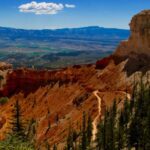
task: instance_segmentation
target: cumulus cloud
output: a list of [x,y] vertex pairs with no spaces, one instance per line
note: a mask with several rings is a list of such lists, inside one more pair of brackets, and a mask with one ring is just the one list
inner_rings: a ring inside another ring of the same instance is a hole
[[65,7],[68,8],[75,8],[76,6],[72,4],[65,4]]
[[52,15],[56,14],[60,11],[64,9],[65,7],[68,8],[75,8],[75,5],[71,5],[67,4],[64,5],[60,3],[51,3],[53,2],[49,3],[43,2],[38,3],[34,1],[32,1],[32,2],[21,5],[19,7],[20,12],[29,13],[33,13],[37,15],[45,14],[49,14]]

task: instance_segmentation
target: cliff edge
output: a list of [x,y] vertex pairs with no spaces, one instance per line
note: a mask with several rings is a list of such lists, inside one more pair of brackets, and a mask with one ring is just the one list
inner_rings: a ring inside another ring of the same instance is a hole
[[150,10],[145,10],[141,12],[133,17],[130,24],[131,34],[128,40],[126,41],[122,41],[114,53],[110,56],[101,60],[97,61],[96,66],[97,69],[103,69],[109,65],[112,61],[114,61],[116,65],[117,65],[126,60],[127,60],[126,64],[124,66],[124,71],[128,73],[126,74],[129,76],[138,71],[145,73],[149,70],[150,70],[150,28]]
[[132,53],[141,54],[145,54],[149,56],[150,56],[150,10],[145,10],[141,12],[133,17],[130,24],[131,35],[129,39],[126,41],[121,42],[121,43],[114,54],[114,55],[121,56],[128,56]]

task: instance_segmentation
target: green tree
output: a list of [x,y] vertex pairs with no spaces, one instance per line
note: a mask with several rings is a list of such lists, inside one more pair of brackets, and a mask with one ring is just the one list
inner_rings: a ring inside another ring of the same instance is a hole
[[91,142],[92,136],[92,128],[93,130],[92,124],[92,120],[90,114],[88,116],[87,129],[87,144],[89,147]]
[[57,145],[55,144],[54,143],[53,150],[57,150]]
[[72,128],[70,126],[69,131],[67,141],[67,148],[65,149],[69,150],[73,150],[74,149],[73,140],[73,135]]
[[22,118],[23,118],[21,114],[21,109],[19,103],[19,102],[20,101],[16,100],[13,111],[13,119],[11,123],[12,124],[12,128],[13,134],[15,134],[19,136],[23,139],[26,139],[24,125]]
[[0,77],[0,89],[2,85],[2,81],[4,78],[1,74]]
[[86,129],[86,114],[87,113],[83,112],[83,116],[82,125],[82,131],[81,144],[81,148],[82,150],[86,150],[87,148],[87,142]]

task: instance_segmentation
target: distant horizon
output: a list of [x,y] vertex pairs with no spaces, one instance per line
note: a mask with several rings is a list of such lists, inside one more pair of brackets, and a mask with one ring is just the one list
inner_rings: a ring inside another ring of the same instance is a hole
[[116,0],[118,1],[110,0],[75,0],[77,1],[71,0],[16,0],[5,0],[0,2],[0,26],[4,27],[8,27],[20,29],[31,29],[35,30],[40,29],[38,30],[45,29],[54,29],[73,28],[77,28],[91,26],[101,26],[106,28],[129,29],[129,25],[130,21],[133,16],[141,11],[146,9],[150,9],[150,3],[148,0],[142,1],[144,0]]
[[75,29],[90,28],[95,27],[107,29],[111,29],[126,30],[130,30],[130,28],[122,28],[110,27],[106,27],[94,25],[90,25],[92,26],[84,26],[70,27],[64,27],[60,28],[62,27],[58,28],[21,28],[17,27],[19,28],[8,26],[0,26],[0,28],[7,28],[11,29],[26,30],[56,30],[71,29]]

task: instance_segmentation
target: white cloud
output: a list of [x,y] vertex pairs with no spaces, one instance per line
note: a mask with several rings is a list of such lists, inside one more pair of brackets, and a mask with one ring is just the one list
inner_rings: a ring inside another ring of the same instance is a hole
[[76,6],[72,4],[65,4],[65,7],[68,8],[75,8]]
[[43,2],[38,3],[34,1],[30,2],[32,3],[27,3],[19,6],[19,8],[20,12],[29,13],[33,13],[37,15],[45,14],[49,14],[52,15],[56,14],[60,11],[64,9],[65,7],[68,8],[75,8],[75,5],[71,5],[67,4],[64,5],[60,3],[56,4],[58,3],[51,3],[53,2],[49,3]]

